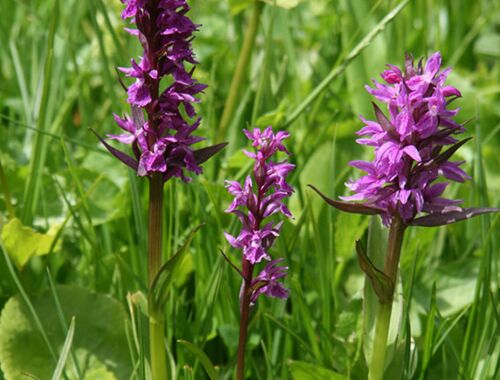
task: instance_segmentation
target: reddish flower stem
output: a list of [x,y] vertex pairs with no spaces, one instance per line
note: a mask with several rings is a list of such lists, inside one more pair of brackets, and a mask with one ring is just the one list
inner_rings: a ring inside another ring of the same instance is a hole
[[[148,254],[148,283],[150,289],[162,265],[162,242],[163,220],[163,181],[161,173],[154,173],[149,182],[149,209]],[[151,370],[153,379],[169,380],[169,376],[164,334],[165,323],[163,309],[157,309],[150,300],[149,304],[150,348]]]
[[252,280],[254,266],[247,260],[243,258],[242,260],[244,280],[240,304],[240,329],[238,349],[237,360],[237,380],[244,380],[245,353],[248,330],[251,295],[250,289]]

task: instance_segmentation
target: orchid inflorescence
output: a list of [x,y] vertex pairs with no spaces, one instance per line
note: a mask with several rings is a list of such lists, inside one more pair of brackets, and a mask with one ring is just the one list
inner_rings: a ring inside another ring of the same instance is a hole
[[[108,150],[120,160],[135,170],[139,176],[150,176],[154,173],[161,173],[164,181],[176,176],[188,182],[190,178],[185,174],[184,169],[196,174],[201,174],[200,164],[221,149],[225,144],[218,145],[194,151],[191,146],[204,139],[192,134],[200,126],[201,118],[197,117],[193,104],[200,101],[195,97],[207,87],[198,82],[192,76],[197,62],[191,48],[192,34],[199,28],[186,15],[190,8],[185,0],[122,0],[126,7],[122,14],[122,19],[132,19],[138,29],[125,28],[129,33],[138,38],[143,48],[143,55],[137,63],[133,58],[129,68],[118,68],[127,76],[136,80],[127,88],[128,102],[132,108],[132,115],[122,117],[114,115],[115,120],[120,128],[124,130],[123,134],[108,134],[109,138],[132,146],[133,158],[114,148],[101,139]],[[167,78],[172,82],[162,91],[162,79]],[[187,121],[185,115],[194,122]],[[143,117],[146,112],[147,120]]]
[[244,130],[245,135],[252,141],[253,147],[257,149],[256,153],[245,151],[246,155],[254,160],[253,176],[247,175],[243,186],[235,181],[226,181],[227,190],[235,197],[226,212],[235,214],[240,220],[242,224],[242,228],[237,238],[225,232],[226,239],[234,247],[242,250],[243,274],[252,291],[251,299],[253,303],[260,294],[281,298],[288,297],[288,291],[277,281],[285,276],[287,268],[279,265],[282,260],[276,260],[269,262],[262,272],[253,279],[252,276],[254,265],[264,260],[270,260],[269,250],[275,240],[278,236],[283,222],[276,222],[272,220],[265,223],[266,219],[278,213],[290,218],[291,214],[283,201],[292,194],[293,190],[286,181],[287,175],[293,170],[295,166],[286,161],[278,162],[271,161],[271,157],[279,151],[289,154],[282,141],[290,135],[282,131],[274,134],[270,126],[263,131],[255,128],[252,132]]
[[415,69],[412,57],[407,55],[404,74],[398,67],[390,65],[381,75],[387,84],[382,84],[375,81],[375,88],[367,87],[368,92],[378,100],[388,105],[389,117],[385,116],[379,108],[375,106],[376,122],[361,118],[365,125],[357,134],[363,137],[356,141],[361,144],[375,147],[375,159],[371,162],[354,160],[349,164],[364,171],[368,174],[346,185],[357,194],[342,199],[346,200],[362,200],[382,210],[384,224],[389,225],[393,214],[398,213],[405,223],[410,223],[420,212],[439,213],[450,211],[460,211],[459,201],[442,198],[441,195],[447,186],[447,182],[434,183],[441,175],[450,180],[461,182],[470,178],[459,166],[465,161],[451,162],[449,153],[443,153],[443,147],[459,143],[453,136],[464,131],[464,127],[452,119],[460,109],[447,109],[453,100],[461,96],[460,92],[452,86],[445,86],[445,81],[451,69],[446,69],[440,72],[441,56],[438,51],[429,58],[424,69],[421,62]]
[[[452,102],[461,96],[460,90],[445,84],[451,68],[441,69],[441,54],[437,52],[430,56],[424,67],[422,59],[415,68],[413,57],[407,54],[403,71],[391,64],[381,75],[385,83],[380,83],[374,80],[374,88],[366,86],[367,91],[381,102],[387,104],[388,116],[373,102],[375,121],[360,117],[365,126],[356,133],[361,137],[356,141],[360,144],[375,147],[375,156],[373,161],[353,160],[350,165],[367,173],[358,179],[347,181],[346,186],[356,194],[340,198],[345,202],[329,199],[313,187],[330,205],[347,212],[370,214],[380,214],[384,225],[389,226],[396,215],[406,225],[436,226],[455,222],[496,210],[485,208],[462,208],[458,205],[463,201],[444,198],[442,194],[450,183],[440,181],[443,177],[449,181],[463,182],[471,177],[460,167],[465,161],[450,161],[453,154],[471,138],[457,140],[455,136],[465,131],[464,125],[452,119],[459,113],[459,108],[449,109]],[[362,201],[362,203],[353,203],[349,201]],[[421,213],[429,214],[422,217]]]
[[450,161],[452,155],[470,139],[458,141],[455,136],[465,131],[464,125],[453,120],[460,108],[450,109],[451,103],[462,95],[455,87],[444,85],[451,69],[441,70],[441,54],[437,52],[430,56],[425,65],[420,61],[416,68],[412,56],[407,54],[403,71],[391,64],[381,75],[385,83],[374,82],[374,88],[366,86],[367,91],[379,101],[387,104],[388,116],[373,102],[376,121],[360,118],[365,125],[357,134],[362,137],[356,141],[360,144],[375,147],[374,161],[351,160],[350,165],[367,173],[359,179],[347,181],[346,186],[355,194],[336,200],[328,198],[317,189],[311,186],[329,205],[346,212],[376,215],[381,215],[383,223],[389,230],[387,249],[383,268],[378,268],[374,265],[360,240],[355,243],[361,269],[365,272],[379,301],[377,312],[371,360],[369,366],[369,380],[378,380],[384,378],[385,358],[392,305],[405,229],[412,225],[429,227],[449,224],[481,214],[500,211],[494,208],[460,208],[461,201],[441,197],[449,183],[440,180],[443,178],[461,183],[470,178],[460,167],[465,161]]

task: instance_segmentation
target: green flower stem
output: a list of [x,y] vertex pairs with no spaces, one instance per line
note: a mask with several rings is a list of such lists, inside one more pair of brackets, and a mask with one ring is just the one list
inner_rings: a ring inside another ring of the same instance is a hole
[[371,362],[369,368],[369,380],[382,380],[384,373],[387,344],[395,285],[396,284],[399,262],[405,227],[406,227],[400,218],[396,216],[391,223],[387,248],[387,253],[384,268],[384,273],[390,278],[392,286],[390,292],[389,302],[379,302],[376,319],[375,337],[374,337]]
[[[163,181],[161,173],[155,173],[150,180],[149,185],[149,220],[148,243],[148,283],[150,288],[161,267],[162,263],[163,197]],[[153,379],[164,380],[168,380],[170,373],[167,369],[167,358],[165,344],[164,331],[165,325],[163,311],[158,309],[150,301],[149,308],[150,344],[151,374]]]
[[251,57],[256,38],[261,15],[264,5],[263,1],[255,0],[253,4],[253,13],[249,24],[246,30],[243,45],[238,60],[235,72],[232,78],[230,89],[224,107],[218,132],[218,139],[222,139],[224,138],[236,110],[239,98],[241,86],[246,76],[248,64]]
[[4,195],[4,199],[9,217],[9,219],[11,219],[15,218],[15,211],[11,201],[11,196],[8,185],[7,181],[1,160],[0,161],[0,184],[2,191]]

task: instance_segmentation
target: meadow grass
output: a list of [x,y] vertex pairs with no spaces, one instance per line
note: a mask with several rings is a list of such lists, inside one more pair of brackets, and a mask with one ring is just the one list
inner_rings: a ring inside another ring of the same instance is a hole
[[[220,255],[221,248],[234,263],[239,261],[238,253],[227,245],[222,231],[235,232],[238,223],[224,212],[231,200],[224,187],[224,178],[242,179],[250,165],[240,149],[245,147],[242,128],[273,126],[291,131],[288,145],[297,168],[290,180],[296,191],[289,204],[295,220],[286,223],[273,251],[277,257],[285,257],[290,270],[286,284],[292,294],[287,301],[260,299],[251,319],[247,363],[248,379],[366,379],[374,324],[369,317],[377,301],[356,261],[354,240],[365,239],[374,263],[383,260],[385,230],[376,218],[340,214],[325,205],[306,185],[313,184],[332,197],[346,194],[344,183],[354,173],[345,165],[352,159],[369,158],[371,153],[356,144],[354,132],[362,126],[357,115],[372,116],[370,97],[363,88],[389,63],[401,65],[406,51],[419,58],[440,49],[446,66],[454,67],[449,82],[461,90],[459,122],[469,120],[467,135],[475,138],[458,152],[473,180],[449,188],[449,194],[464,200],[465,205],[500,207],[500,3],[495,0],[428,0],[392,1],[304,0],[292,9],[264,5],[247,72],[239,89],[233,115],[221,132],[221,116],[251,14],[251,0],[191,0],[191,18],[203,25],[193,44],[200,64],[194,75],[209,86],[198,109],[204,121],[199,131],[211,143],[229,141],[229,146],[218,157],[205,164],[204,173],[189,185],[169,180],[165,189],[164,258],[172,257],[192,229],[204,222],[181,264],[165,306],[170,358],[180,379],[232,378],[236,358],[239,312],[238,294],[241,280]],[[33,257],[20,269],[3,243],[0,258],[0,305],[5,319],[0,325],[0,357],[14,356],[40,370],[38,378],[93,379],[147,379],[146,255],[147,185],[102,149],[89,127],[102,135],[117,132],[111,112],[127,112],[126,97],[116,77],[115,66],[126,66],[140,52],[137,42],[123,31],[120,1],[88,0],[3,0],[0,27],[0,228],[14,215],[39,233],[53,232],[46,255]],[[500,379],[500,311],[499,307],[500,223],[496,214],[449,226],[431,229],[411,228],[405,236],[390,342],[388,379]],[[6,380],[15,369],[10,360],[0,363]],[[27,345],[16,345],[28,332],[36,338]],[[97,293],[94,308],[82,289]]]

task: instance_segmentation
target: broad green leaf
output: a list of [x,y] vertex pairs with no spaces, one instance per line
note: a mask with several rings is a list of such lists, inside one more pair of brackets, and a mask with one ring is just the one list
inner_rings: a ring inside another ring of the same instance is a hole
[[206,354],[198,347],[192,343],[188,341],[182,340],[178,340],[178,343],[185,347],[190,351],[197,356],[211,380],[217,380],[218,376],[216,371],[212,363]]
[[53,225],[48,232],[44,234],[37,232],[31,228],[24,226],[20,220],[16,218],[8,222],[2,229],[2,238],[5,248],[9,255],[18,267],[22,267],[27,263],[29,259],[35,256],[41,256],[60,249],[60,243],[53,247],[59,226]]
[[289,366],[290,367],[290,371],[294,380],[346,380],[348,378],[331,370],[312,364],[300,361],[292,361]]
[[[122,305],[113,298],[93,293],[85,289],[72,286],[58,286],[56,289],[65,319],[69,320],[73,317],[78,321],[73,338],[72,347],[85,380],[128,380],[132,369],[125,329],[127,316]],[[7,301],[0,317],[0,360],[4,374],[7,379],[20,379],[23,372],[31,374],[41,379],[51,379],[57,364],[51,356],[27,306],[18,295]],[[59,323],[53,296],[49,290],[30,298],[51,344],[60,352],[67,336]],[[76,379],[70,361],[66,365],[66,373],[68,380]]]
[[150,294],[150,299],[152,303],[150,306],[155,309],[160,309],[166,301],[170,286],[175,278],[175,276],[184,260],[184,256],[188,251],[189,246],[195,234],[204,224],[200,224],[190,232],[184,243],[174,256],[169,259],[162,267],[152,283]]

